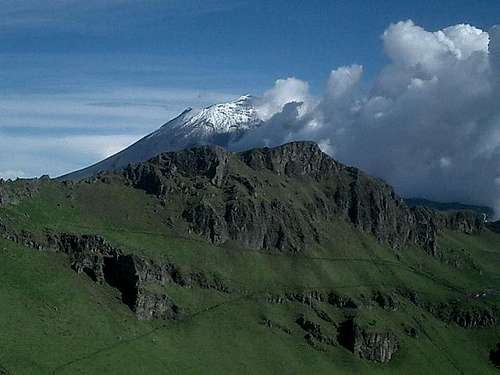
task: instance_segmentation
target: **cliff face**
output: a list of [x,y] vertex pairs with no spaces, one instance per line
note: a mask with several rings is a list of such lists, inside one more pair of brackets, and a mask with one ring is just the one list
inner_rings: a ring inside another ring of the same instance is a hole
[[15,204],[24,199],[33,197],[39,190],[41,186],[50,180],[47,176],[43,176],[39,179],[30,179],[11,181],[5,181],[2,179],[0,179],[0,208],[6,206],[10,204]]
[[384,363],[389,362],[398,350],[400,346],[398,338],[392,332],[373,332],[358,325],[354,319],[350,319],[341,324],[339,331],[338,340],[340,344],[361,358],[373,361]]
[[120,291],[123,302],[133,310],[139,320],[168,319],[177,319],[182,316],[182,310],[173,299],[163,292],[161,287],[169,284],[173,284],[183,287],[197,287],[207,289],[213,289],[223,293],[228,293],[231,289],[221,280],[217,276],[200,272],[185,272],[172,263],[158,263],[144,257],[126,254],[111,245],[100,236],[88,235],[58,234],[50,236],[48,240],[49,244],[52,248],[67,254],[72,268],[77,272],[86,274],[99,284],[106,284]]
[[135,187],[158,196],[166,207],[177,214],[185,223],[190,231],[218,245],[231,239],[248,248],[296,252],[303,250],[307,244],[320,241],[319,222],[341,218],[395,248],[410,244],[422,246],[430,253],[437,254],[436,236],[441,230],[450,229],[470,233],[482,230],[483,222],[479,215],[473,212],[444,213],[424,208],[409,208],[390,186],[378,179],[369,176],[357,169],[342,165],[323,153],[314,142],[294,142],[272,149],[265,148],[238,153],[231,153],[213,146],[162,154],[145,163],[128,167],[120,176],[113,174],[102,174],[99,179],[109,181],[118,178]]

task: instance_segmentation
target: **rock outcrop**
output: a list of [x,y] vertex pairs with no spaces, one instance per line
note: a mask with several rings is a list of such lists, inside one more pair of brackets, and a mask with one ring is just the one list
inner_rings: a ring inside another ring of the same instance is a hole
[[296,321],[296,322],[306,333],[304,337],[308,343],[312,345],[313,347],[317,347],[317,344],[335,345],[335,338],[326,335],[322,332],[320,324],[314,322],[306,319],[304,316],[299,316]]
[[452,322],[464,328],[485,328],[494,326],[496,322],[496,318],[495,313],[485,306],[477,305],[469,303],[452,302],[450,303],[443,303],[430,306],[428,309],[431,313],[441,320],[448,323]]
[[394,311],[398,309],[398,303],[392,295],[384,293],[380,291],[375,291],[373,294],[372,298],[375,303],[381,308],[385,310],[389,310]]
[[398,350],[400,346],[398,338],[392,332],[375,332],[361,327],[356,323],[354,319],[349,319],[341,324],[338,331],[339,333],[337,339],[340,344],[353,353],[363,359],[384,363],[389,362]]
[[293,292],[287,292],[280,294],[268,294],[266,297],[266,302],[270,303],[279,304],[283,304],[292,302],[296,302],[307,305],[311,306],[317,303],[326,302],[329,296],[323,292],[316,290],[309,290],[311,291]]
[[416,292],[407,290],[400,290],[400,294],[409,300],[410,302],[428,312],[438,319],[448,324],[453,323],[463,328],[486,328],[494,326],[497,323],[498,309],[493,309],[477,300],[471,299],[460,299],[441,302],[434,302],[428,301],[420,297]]
[[164,294],[151,292],[147,290],[141,290],[136,299],[134,308],[136,315],[139,320],[166,320],[164,319],[173,320],[178,319],[182,314],[180,307],[168,296]]
[[10,204],[16,204],[20,201],[24,199],[30,198],[36,194],[39,190],[43,183],[50,181],[49,176],[42,176],[41,178],[29,179],[21,179],[14,181],[6,181],[0,178],[0,207],[6,206]]
[[353,299],[348,296],[338,294],[334,292],[330,292],[328,295],[328,303],[338,308],[343,308],[354,309],[358,307],[356,303]]
[[50,237],[50,244],[57,249],[68,254],[72,268],[79,273],[85,273],[97,283],[110,285],[121,292],[123,302],[131,308],[140,320],[163,319],[177,319],[182,316],[182,310],[168,295],[161,291],[161,287],[167,284],[173,284],[184,287],[196,287],[215,290],[226,293],[230,293],[230,289],[219,277],[199,272],[184,272],[172,263],[164,263],[160,264],[146,258],[134,255],[124,254],[122,250],[115,248],[101,237],[92,235],[82,235],[63,234]]
[[141,258],[131,255],[124,255],[121,250],[114,248],[100,236],[86,235],[79,236],[67,234],[62,234],[51,239],[52,244],[55,245],[69,256],[72,268],[79,273],[83,272],[90,276],[95,282],[103,284],[105,283],[121,291],[122,301],[135,312],[138,319],[146,320],[153,319],[175,319],[181,310],[165,293],[152,293],[146,289],[147,283],[151,273],[137,265],[142,263]]
[[369,176],[355,168],[344,166],[323,153],[314,142],[295,142],[274,148],[257,149],[239,153],[232,153],[215,146],[207,146],[176,152],[162,154],[144,163],[129,166],[120,175],[109,173],[100,175],[98,179],[102,181],[121,179],[127,184],[158,196],[166,207],[184,221],[189,231],[215,244],[221,244],[230,240],[248,248],[294,252],[302,251],[308,244],[321,241],[317,223],[340,218],[346,220],[361,230],[372,234],[380,241],[397,248],[410,244],[420,245],[433,255],[437,255],[437,235],[441,230],[450,229],[470,233],[482,230],[483,225],[482,218],[475,212],[459,212],[445,213],[426,208],[409,208],[390,186],[378,179]]

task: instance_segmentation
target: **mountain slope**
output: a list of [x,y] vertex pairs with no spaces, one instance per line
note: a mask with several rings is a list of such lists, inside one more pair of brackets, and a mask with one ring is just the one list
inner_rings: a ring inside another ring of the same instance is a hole
[[474,211],[482,215],[482,214],[486,215],[486,219],[490,219],[494,217],[494,210],[490,207],[484,206],[470,205],[464,204],[457,202],[440,202],[419,198],[406,198],[405,203],[410,207],[427,207],[442,211],[446,211],[469,210]]
[[473,212],[440,213],[430,209],[410,209],[386,183],[332,160],[314,144],[303,142],[233,154],[214,146],[163,154],[143,163],[77,183],[40,180],[0,184],[0,297],[3,303],[0,313],[0,368],[13,374],[132,374],[143,373],[274,374],[278,373],[361,374],[495,373],[499,297],[500,235],[488,230]]
[[101,171],[111,171],[126,167],[128,164],[145,161],[162,152],[182,150],[198,145],[211,144],[225,146],[230,142],[238,140],[246,131],[260,126],[262,122],[259,118],[254,103],[255,99],[249,95],[245,95],[231,102],[213,105],[199,110],[189,108],[154,132],[146,136],[127,148],[90,167],[59,177],[60,180],[79,180],[92,176]]

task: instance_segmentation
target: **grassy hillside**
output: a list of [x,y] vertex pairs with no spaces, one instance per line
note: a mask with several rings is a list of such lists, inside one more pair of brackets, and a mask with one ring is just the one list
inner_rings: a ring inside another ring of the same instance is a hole
[[[464,328],[430,310],[441,302],[458,301],[463,308],[471,305],[494,310],[499,302],[500,235],[486,230],[477,236],[448,231],[439,237],[440,256],[434,257],[415,246],[395,251],[342,220],[321,224],[321,241],[298,254],[248,250],[230,241],[219,247],[191,236],[182,236],[168,225],[169,213],[155,197],[122,185],[101,183],[68,185],[44,182],[34,197],[0,209],[0,220],[11,232],[26,233],[43,244],[45,233],[98,234],[124,252],[175,264],[184,272],[214,274],[228,286],[229,292],[176,284],[152,285],[155,291],[167,294],[183,308],[183,317],[176,320],[139,321],[129,307],[122,303],[119,291],[106,284],[100,286],[85,274],[78,274],[72,270],[66,255],[48,250],[39,251],[8,240],[0,240],[0,297],[2,308],[0,312],[0,365],[11,374],[171,374],[297,373],[338,374],[366,373],[405,374],[441,373],[445,374],[494,373],[498,371],[489,360],[490,351],[500,341],[495,325],[483,328]],[[400,348],[389,363],[384,364],[360,358],[337,342],[342,323],[353,316],[359,325],[376,332],[391,332],[398,337]],[[356,307],[340,305],[326,301],[300,301],[286,295],[333,294],[352,300]],[[300,316],[321,328],[320,340],[309,335],[297,322]],[[418,302],[413,301],[409,294],[418,296]]]

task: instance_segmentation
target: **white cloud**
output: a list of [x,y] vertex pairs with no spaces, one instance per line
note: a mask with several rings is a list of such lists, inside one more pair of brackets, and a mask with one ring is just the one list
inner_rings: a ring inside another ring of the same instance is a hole
[[263,94],[259,101],[257,108],[260,118],[267,120],[278,112],[282,111],[285,104],[292,102],[303,103],[300,110],[302,114],[309,109],[310,102],[312,98],[309,92],[309,84],[294,77],[292,77],[285,79],[278,79],[275,83],[274,87]]
[[363,70],[362,66],[358,65],[352,65],[347,67],[341,67],[331,72],[328,82],[328,94],[334,99],[338,99],[346,96],[347,95],[351,94],[358,84],[361,78]]
[[445,201],[459,201],[496,206],[500,199],[500,190],[494,177],[500,175],[500,28],[486,32],[469,25],[458,25],[432,32],[426,30],[410,21],[390,25],[383,35],[384,49],[390,60],[366,91],[361,84],[362,68],[358,64],[334,69],[327,84],[327,91],[307,113],[295,117],[292,108],[285,107],[283,113],[276,113],[265,126],[238,143],[235,148],[258,146],[265,136],[267,145],[275,145],[291,140],[307,139],[318,141],[323,149],[341,161],[359,167],[392,183],[404,196],[418,196]]
[[462,60],[469,58],[473,52],[477,51],[486,53],[488,49],[489,38],[488,33],[469,25],[462,24],[453,26],[434,32],[429,32],[418,26],[410,20],[390,25],[383,35],[384,47],[387,54],[395,64],[399,64],[409,67],[414,67],[418,65],[425,71],[430,72],[440,68],[445,64],[452,63],[455,59]]
[[500,85],[500,26],[494,26],[490,31],[491,39],[489,48],[490,50],[490,55],[491,63],[496,74],[497,80]]

